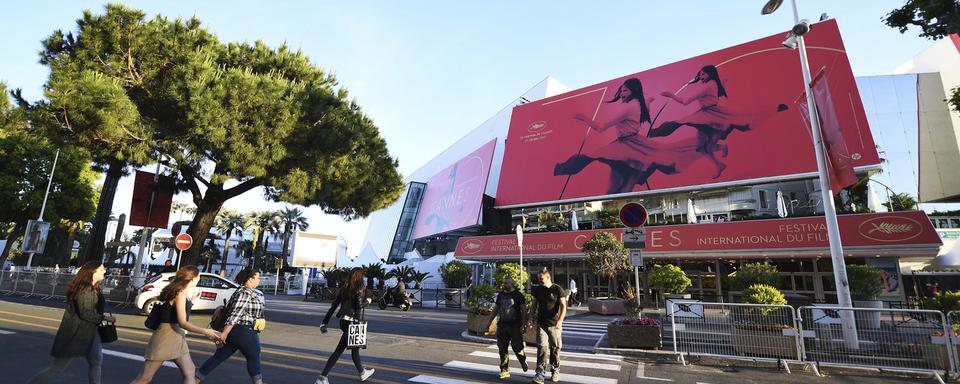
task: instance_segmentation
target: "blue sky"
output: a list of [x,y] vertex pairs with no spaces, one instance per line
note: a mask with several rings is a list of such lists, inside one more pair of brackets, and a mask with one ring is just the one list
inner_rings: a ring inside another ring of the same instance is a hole
[[[409,1],[318,2],[314,1],[180,1],[125,1],[129,6],[171,17],[197,16],[223,41],[263,41],[275,46],[284,43],[303,50],[316,64],[334,72],[377,123],[403,173],[409,174],[546,76],[552,76],[573,89],[784,31],[793,25],[789,2],[774,15],[760,16],[763,0],[709,1],[485,1],[481,2]],[[911,31],[904,35],[883,24],[882,17],[904,1],[849,1],[799,0],[800,17],[816,20],[823,11],[838,20],[854,73],[858,76],[885,74],[931,44]],[[36,62],[41,40],[57,29],[73,30],[84,8],[101,14],[105,2],[79,1],[34,1],[6,4],[0,19],[5,31],[0,49],[0,79],[11,88],[22,88],[27,99],[38,99],[48,72]],[[310,207],[311,231],[343,235],[347,240],[350,254],[359,253],[366,228],[365,219],[348,223]],[[263,202],[258,192],[250,192],[228,203],[228,208],[244,211],[275,209],[282,205]],[[114,210],[118,213],[128,211],[132,182],[121,182]]]

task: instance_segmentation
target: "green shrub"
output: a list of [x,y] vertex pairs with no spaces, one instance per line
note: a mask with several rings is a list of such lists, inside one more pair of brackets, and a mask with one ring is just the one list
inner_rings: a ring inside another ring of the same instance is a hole
[[481,284],[479,285],[473,285],[469,291],[469,297],[465,302],[468,307],[470,313],[481,315],[490,315],[493,308],[496,291],[493,286],[486,284]]
[[735,278],[733,280],[733,285],[736,290],[744,290],[752,286],[757,284],[770,286],[775,288],[779,288],[779,272],[777,267],[767,261],[763,262],[749,263],[743,265],[737,270]]
[[743,290],[742,302],[749,304],[787,305],[787,301],[782,293],[777,288],[767,285],[758,284],[748,287]]
[[860,300],[875,300],[882,291],[882,280],[881,271],[876,268],[864,265],[846,265],[847,276],[850,286],[850,291],[853,299]]
[[629,270],[630,265],[626,250],[620,240],[614,235],[608,232],[599,232],[582,245],[582,250],[586,256],[586,262],[594,272],[609,279],[613,279],[620,272]]
[[945,313],[951,311],[960,310],[960,291],[951,291],[947,292],[942,292],[932,297],[927,297],[922,299],[922,305],[924,309],[938,310]]
[[469,266],[465,263],[458,260],[454,260],[449,263],[443,264],[440,268],[441,278],[447,288],[460,288],[464,287],[468,278],[472,273]]
[[654,265],[648,275],[649,284],[654,287],[660,289],[662,293],[681,293],[693,283],[678,266],[670,264],[664,265]]
[[[514,281],[514,286],[519,288],[521,283],[520,278],[522,274],[520,265],[516,263],[503,263],[498,265],[494,273],[494,288],[500,288],[504,277],[508,275],[512,277]],[[529,280],[528,275],[524,274],[524,285]],[[526,268],[522,269],[526,273]]]

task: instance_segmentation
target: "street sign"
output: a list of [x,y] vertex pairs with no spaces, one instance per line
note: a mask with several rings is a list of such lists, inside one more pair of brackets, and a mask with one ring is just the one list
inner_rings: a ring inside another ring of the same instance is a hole
[[623,243],[625,248],[636,249],[640,249],[645,248],[645,227],[639,227],[635,228],[628,228],[624,229],[623,236]]
[[183,251],[189,249],[192,245],[193,241],[192,236],[186,233],[182,233],[177,236],[175,240],[175,247],[179,250]]
[[619,216],[621,222],[624,226],[633,228],[642,226],[646,223],[648,214],[646,208],[641,204],[632,202],[626,204],[620,209]]
[[629,251],[630,260],[631,266],[638,267],[643,267],[643,258],[642,249],[632,248]]

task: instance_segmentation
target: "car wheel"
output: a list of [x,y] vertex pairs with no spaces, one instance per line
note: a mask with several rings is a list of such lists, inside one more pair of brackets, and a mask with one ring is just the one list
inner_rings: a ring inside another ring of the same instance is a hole
[[144,315],[149,315],[152,309],[155,305],[157,303],[157,299],[156,298],[152,298],[147,301],[143,306],[142,310]]

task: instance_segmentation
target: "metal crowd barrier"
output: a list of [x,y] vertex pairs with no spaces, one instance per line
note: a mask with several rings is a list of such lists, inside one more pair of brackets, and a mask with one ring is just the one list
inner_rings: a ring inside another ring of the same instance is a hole
[[[819,366],[861,367],[892,371],[927,373],[943,384],[942,374],[957,373],[960,366],[958,351],[960,328],[960,312],[951,312],[946,315],[938,311],[873,308],[844,308],[833,306],[804,306],[794,310],[788,306],[711,303],[684,301],[672,301],[666,306],[670,329],[664,329],[672,338],[674,351],[686,365],[685,355],[713,356],[735,359],[762,360],[774,360],[788,372],[790,362],[807,364],[819,375]],[[845,337],[841,322],[845,316],[854,319],[856,337]]]
[[[672,336],[674,352],[680,356],[682,362],[686,364],[683,354],[691,355],[745,358],[752,360],[783,361],[799,361],[801,354],[797,340],[797,322],[793,308],[788,306],[723,303],[710,303],[669,300],[666,316],[671,320],[669,332]],[[788,364],[781,364],[785,369],[789,370]]]
[[[43,300],[59,299],[65,300],[69,285],[74,277],[73,273],[65,272],[13,271],[3,271],[0,275],[0,293],[10,295],[22,295],[26,297],[38,296]],[[131,277],[118,275],[107,275],[101,283],[102,292],[106,301],[118,307],[131,306],[138,293],[136,284]]]

